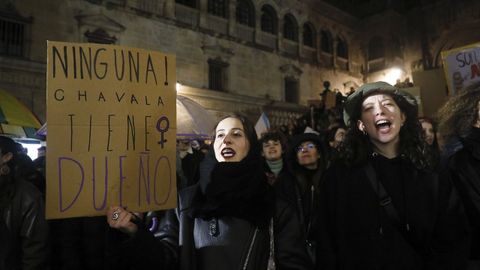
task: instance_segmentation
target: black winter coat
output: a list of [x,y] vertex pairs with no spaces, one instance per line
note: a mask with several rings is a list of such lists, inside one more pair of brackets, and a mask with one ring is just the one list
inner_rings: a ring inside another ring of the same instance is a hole
[[182,189],[195,184],[199,181],[200,175],[200,164],[204,157],[203,153],[197,150],[193,150],[192,154],[188,153],[182,160],[181,158],[181,167],[184,174],[186,178],[187,183],[179,183],[180,189]]
[[319,186],[322,180],[322,170],[311,171],[307,176],[306,169],[299,169],[292,173],[289,170],[283,169],[279,175],[275,188],[277,196],[285,199],[296,211],[296,216],[299,220],[301,226],[307,240],[306,244],[313,260],[318,256],[316,247],[318,238],[319,208],[320,197],[319,190]]
[[[269,232],[267,228],[254,232],[258,229],[247,221],[237,218],[229,217],[207,220],[197,218],[193,219],[187,213],[192,201],[192,197],[197,187],[196,185],[186,189],[179,193],[179,205],[177,209],[168,211],[166,216],[155,236],[146,230],[138,230],[134,237],[123,243],[122,262],[126,264],[136,262],[134,269],[164,269],[205,270],[209,269],[224,270],[243,269],[246,264],[246,269],[256,270],[267,269],[270,247]],[[274,220],[274,253],[277,269],[313,269],[306,253],[303,235],[296,218],[292,218],[295,214],[291,207],[287,204],[277,199]]]
[[51,236],[52,247],[51,270],[88,270],[105,269],[107,247],[106,246],[108,226],[103,215],[96,217],[82,217],[52,220],[49,221],[51,231],[54,232]]
[[48,256],[48,225],[45,219],[45,211],[43,198],[41,193],[32,184],[21,179],[16,179],[14,183],[15,187],[15,193],[13,199],[5,209],[0,209],[0,269],[17,270],[41,270],[46,269]]
[[[409,224],[408,241],[387,215],[362,166],[348,167],[342,163],[337,163],[327,171],[321,190],[320,228],[319,235],[321,269],[460,269],[464,269],[468,252],[469,237],[465,214],[462,206],[450,182],[445,177],[437,177],[435,173],[416,169],[408,160],[399,159],[401,171],[394,170],[393,182],[404,191],[392,190],[381,177],[377,177],[384,185],[387,192],[391,197],[393,205],[397,208],[403,225]],[[386,160],[387,164],[393,160]]]
[[453,155],[449,160],[448,168],[454,183],[464,204],[469,221],[472,234],[471,252],[470,259],[480,260],[480,129],[475,129],[475,131],[464,139],[463,142],[464,147]]

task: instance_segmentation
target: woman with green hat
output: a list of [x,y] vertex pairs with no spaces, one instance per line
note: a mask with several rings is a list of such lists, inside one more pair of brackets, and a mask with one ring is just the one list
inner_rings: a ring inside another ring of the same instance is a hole
[[349,129],[345,139],[342,159],[330,167],[320,189],[320,201],[319,256],[320,266],[326,269],[461,269],[465,266],[468,247],[468,232],[466,220],[462,207],[449,181],[434,172],[427,146],[422,138],[421,127],[417,119],[418,106],[414,97],[384,82],[376,82],[363,85],[346,100],[344,111],[344,119]]

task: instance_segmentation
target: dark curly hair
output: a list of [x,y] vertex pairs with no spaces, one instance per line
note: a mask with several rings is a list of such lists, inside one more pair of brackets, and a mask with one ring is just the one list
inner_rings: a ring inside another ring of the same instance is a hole
[[277,130],[273,130],[262,134],[261,138],[260,139],[260,144],[266,143],[271,140],[274,141],[279,141],[281,145],[283,150],[286,151],[287,149],[287,140],[284,134],[281,132]]
[[478,104],[480,100],[480,82],[477,82],[461,91],[457,92],[457,94],[450,98],[439,111],[438,115],[440,120],[439,128],[440,134],[444,137],[447,142],[457,137],[465,137],[470,131],[473,124],[477,121],[478,115]]
[[[434,165],[434,161],[426,142],[423,139],[421,126],[417,118],[418,110],[417,106],[410,104],[406,99],[399,95],[386,91],[376,90],[369,93],[363,99],[376,94],[385,94],[392,97],[406,117],[404,124],[401,128],[399,134],[400,138],[399,143],[400,155],[406,159],[411,161],[417,169],[432,169]],[[362,102],[359,102],[352,114],[348,125],[348,129],[343,146],[340,152],[343,158],[349,166],[363,165],[367,162],[372,150],[372,146],[369,137],[364,135],[357,127],[357,123],[361,116],[361,108]]]

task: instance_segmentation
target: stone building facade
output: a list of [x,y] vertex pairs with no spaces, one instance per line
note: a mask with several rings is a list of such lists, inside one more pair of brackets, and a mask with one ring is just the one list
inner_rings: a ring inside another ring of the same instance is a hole
[[254,117],[267,110],[273,125],[286,124],[289,118],[295,118],[306,112],[309,99],[318,99],[325,81],[330,81],[332,90],[337,89],[344,93],[368,81],[392,79],[386,77],[390,68],[397,68],[401,71],[395,79],[411,78],[413,73],[435,69],[441,70],[440,51],[480,40],[480,3],[476,1],[428,1],[405,11],[386,6],[376,14],[363,17],[355,16],[325,2],[314,0],[59,0],[42,1],[28,0],[2,0],[0,4],[0,88],[11,92],[20,99],[44,122],[45,118],[45,79],[46,41],[91,42],[114,44],[160,51],[176,55],[178,93],[192,98],[219,116],[232,111],[244,111]]

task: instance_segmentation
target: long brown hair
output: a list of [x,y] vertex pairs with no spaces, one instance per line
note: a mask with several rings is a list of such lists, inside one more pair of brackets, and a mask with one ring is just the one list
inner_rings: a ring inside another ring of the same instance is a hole
[[472,125],[477,121],[478,115],[478,104],[480,100],[480,82],[477,82],[459,92],[448,100],[444,106],[439,111],[439,117],[440,121],[439,128],[440,134],[448,141],[456,137],[464,137],[469,133],[472,128]]

